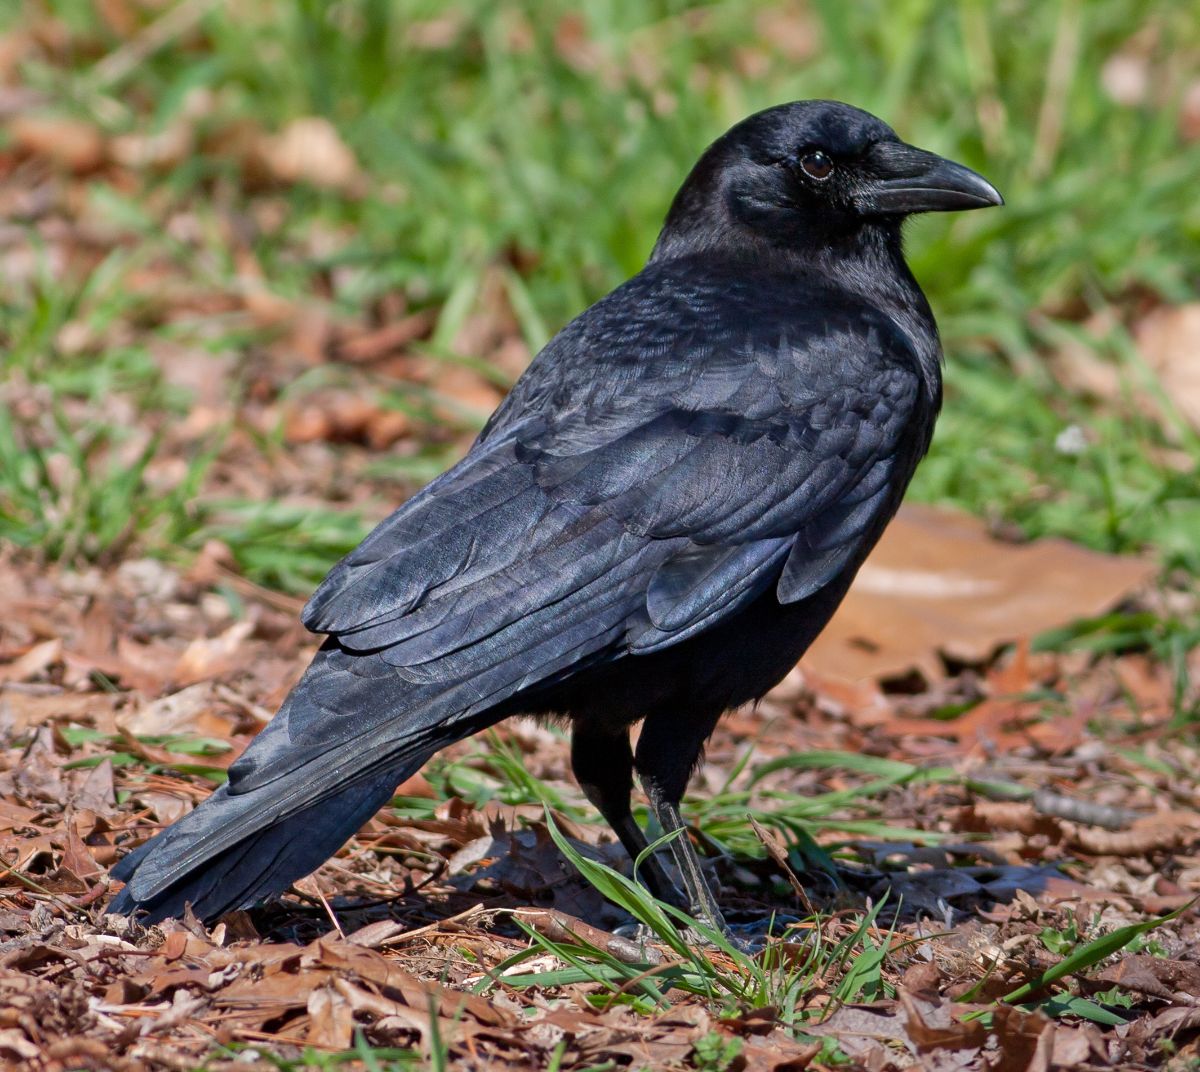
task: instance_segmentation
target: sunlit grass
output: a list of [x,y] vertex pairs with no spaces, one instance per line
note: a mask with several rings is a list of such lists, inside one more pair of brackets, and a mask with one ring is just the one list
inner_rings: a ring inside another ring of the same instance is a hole
[[[278,225],[254,234],[254,254],[272,291],[302,305],[320,284],[334,313],[360,311],[390,293],[441,313],[427,352],[469,362],[489,355],[454,353],[454,340],[488,270],[500,270],[525,343],[534,350],[560,325],[641,265],[673,191],[704,144],[748,111],[794,97],[837,96],[882,114],[906,137],[983,170],[1008,197],[1003,211],[915,221],[907,242],[912,263],[939,316],[948,355],[947,411],[913,493],[1013,523],[1030,535],[1061,534],[1110,551],[1156,548],[1164,564],[1196,572],[1200,502],[1194,492],[1200,448],[1182,424],[1147,420],[1135,399],[1154,387],[1122,327],[1082,342],[1129,386],[1126,400],[1101,406],[1067,395],[1044,362],[1088,314],[1153,298],[1189,300],[1200,269],[1200,204],[1194,196],[1200,143],[1180,140],[1178,110],[1200,27],[1179,5],[1078,4],[994,6],[908,0],[851,5],[774,3],[542,5],[535,20],[516,4],[370,1],[355,5],[263,3],[246,12],[215,4],[192,34],[168,42],[116,82],[91,92],[99,62],[122,42],[90,3],[50,0],[42,6],[85,42],[67,63],[30,58],[20,72],[60,112],[85,118],[110,134],[163,130],[179,119],[195,91],[212,95],[202,133],[247,121],[272,131],[298,115],[328,115],[357,156],[367,177],[361,197],[300,187],[271,192],[284,209]],[[162,262],[207,288],[237,288],[237,266],[224,219],[254,203],[232,161],[202,147],[173,171],[140,175],[146,191],[91,184],[88,211],[114,234],[114,253],[80,280],[49,270],[0,296],[0,340],[6,372],[49,392],[48,416],[35,434],[13,415],[0,424],[0,536],[69,562],[137,550],[187,555],[211,535],[225,540],[250,578],[303,592],[365,531],[366,519],[252,503],[199,504],[212,443],[197,445],[189,473],[165,494],[135,460],[123,477],[112,470],[126,428],[82,428],[70,403],[128,397],[140,422],[186,411],[188,399],[165,387],[156,369],[155,341],[178,336],[181,326],[144,316],[143,299],[122,284],[134,266]],[[1102,65],[1134,35],[1152,25],[1156,99],[1122,106],[1103,90]],[[412,457],[381,453],[372,469],[399,488],[424,482],[454,457],[442,447]],[[134,340],[70,358],[57,350],[63,326],[74,320],[101,340],[114,322],[137,324]],[[230,322],[194,348],[251,351],[270,337],[249,323]],[[399,382],[378,390],[428,420],[427,403]],[[162,225],[173,210],[195,217],[194,236],[183,241]],[[1065,455],[1055,444],[1071,424],[1086,431],[1084,451]],[[0,16],[10,26],[24,18],[18,7]]]

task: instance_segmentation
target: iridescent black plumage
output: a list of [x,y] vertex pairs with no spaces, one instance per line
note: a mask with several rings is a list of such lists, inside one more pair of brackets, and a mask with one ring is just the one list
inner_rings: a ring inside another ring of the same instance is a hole
[[[329,857],[436,750],[514,713],[553,714],[572,722],[574,768],[585,790],[634,854],[645,843],[628,810],[633,765],[664,827],[674,829],[685,784],[721,712],[764,693],[786,673],[825,624],[896,508],[930,439],[941,396],[938,335],[930,310],[902,258],[899,228],[907,212],[998,204],[996,192],[972,172],[910,147],[868,114],[833,102],[800,102],[751,116],[708,149],[678,194],[647,268],[574,320],[539,354],[464,460],[401,507],[330,573],[304,609],[304,624],[329,638],[279,713],[230,770],[229,785],[122,862],[114,873],[128,882],[113,908],[170,916],[188,903],[207,918],[278,892]],[[691,907],[719,925],[720,916],[685,838],[673,842]],[[804,171],[815,146],[833,163],[832,173],[817,180]],[[662,867],[651,862],[646,878],[663,897],[672,892]],[[628,726],[645,719],[636,757],[629,752]]]

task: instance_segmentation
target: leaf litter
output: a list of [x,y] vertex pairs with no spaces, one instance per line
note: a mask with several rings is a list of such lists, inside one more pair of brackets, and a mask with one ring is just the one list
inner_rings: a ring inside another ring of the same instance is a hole
[[[294,624],[293,610],[235,592],[203,561],[188,574],[151,559],[80,573],[36,565],[21,555],[0,559],[0,586],[12,610],[0,634],[0,1058],[32,1068],[243,1067],[255,1047],[300,1062],[360,1045],[447,1056],[466,1067],[698,1067],[709,1051],[731,1057],[729,1067],[1003,1068],[1117,1067],[1194,1053],[1200,973],[1193,900],[1200,891],[1195,747],[1177,732],[1171,679],[1142,651],[1043,650],[997,614],[992,632],[950,649],[936,630],[913,631],[928,645],[862,679],[816,655],[757,706],[731,714],[713,740],[689,802],[698,838],[734,922],[760,925],[773,912],[786,925],[755,957],[715,948],[692,964],[661,934],[637,935],[604,878],[629,873],[623,854],[568,777],[567,741],[556,730],[517,722],[487,743],[467,742],[400,788],[393,807],[381,813],[333,860],[279,902],[205,927],[190,919],[147,928],[104,913],[108,869],[125,852],[194,806],[271,712],[312,655],[313,640]],[[1057,615],[1027,619],[1048,629],[1128,603],[1147,579],[1139,563],[1121,563],[1067,546],[1029,547],[1021,583],[1034,587],[1089,573],[1089,583],[1065,587]],[[919,512],[934,590],[972,577],[960,520]],[[873,620],[849,608],[857,636],[903,633],[905,599],[877,604]],[[1122,930],[1177,913],[1123,948],[1081,957],[1079,969],[1056,977],[1055,966]]]

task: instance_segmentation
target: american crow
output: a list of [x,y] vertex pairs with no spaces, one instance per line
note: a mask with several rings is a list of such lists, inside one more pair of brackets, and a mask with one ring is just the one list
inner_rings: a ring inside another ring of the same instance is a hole
[[[843,103],[810,100],[771,108],[740,122],[705,151],[675,198],[646,268],[567,325],[533,361],[462,461],[399,508],[331,571],[302,612],[303,623],[328,638],[280,711],[229,770],[229,781],[194,811],[120,861],[112,874],[127,883],[111,908],[156,920],[192,909],[206,920],[272,896],[328,859],[435,751],[517,713],[558,717],[572,726],[572,766],[582,789],[635,857],[647,844],[629,809],[635,768],[664,832],[682,831],[678,802],[721,713],[762,695],[783,677],[822,629],[894,512],[930,439],[941,399],[940,346],[932,312],[902,258],[901,225],[907,214],[1000,205],[998,191],[972,170],[906,144],[881,120]],[[724,923],[686,834],[670,842],[691,911],[718,928]],[[651,857],[642,873],[653,894],[679,898],[661,863]],[[635,756],[628,729],[643,721]]]

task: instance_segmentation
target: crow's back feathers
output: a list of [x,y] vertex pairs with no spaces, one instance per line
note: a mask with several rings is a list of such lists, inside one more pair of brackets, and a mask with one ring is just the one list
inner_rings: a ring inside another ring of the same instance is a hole
[[375,652],[413,681],[451,680],[489,668],[498,658],[521,660],[523,680],[536,680],[540,668],[526,656],[560,631],[565,645],[582,605],[595,606],[599,589],[619,588],[625,598],[608,599],[594,634],[617,640],[613,653],[654,650],[682,639],[753,598],[782,576],[780,599],[802,599],[840,572],[891,507],[889,477],[922,394],[917,359],[897,325],[824,286],[797,283],[786,304],[743,272],[699,283],[677,264],[650,268],[566,328],[536,361],[465,460],[386,520],[333,571],[306,607],[305,622],[352,651]]

